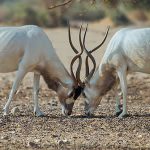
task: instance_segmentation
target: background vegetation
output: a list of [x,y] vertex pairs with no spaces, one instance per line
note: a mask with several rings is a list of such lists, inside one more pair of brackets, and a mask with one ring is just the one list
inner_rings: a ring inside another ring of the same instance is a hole
[[105,17],[107,17],[111,19],[115,25],[124,25],[132,23],[134,19],[138,21],[146,21],[150,19],[150,1],[148,0],[72,0],[72,2],[65,6],[53,9],[48,9],[48,6],[50,6],[58,4],[64,2],[64,0],[0,0],[0,24],[16,25],[21,24],[35,24],[40,26],[49,27],[65,26],[67,23],[67,19],[73,20],[94,21],[102,19]]

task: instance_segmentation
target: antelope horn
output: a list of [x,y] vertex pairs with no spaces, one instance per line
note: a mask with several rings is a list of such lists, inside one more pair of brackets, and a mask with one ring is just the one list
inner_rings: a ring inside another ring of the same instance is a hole
[[[87,55],[86,58],[86,63],[85,61],[86,67],[86,80],[90,80],[90,79],[93,75],[95,71],[96,67],[96,62],[94,58],[91,54],[92,53],[102,46],[104,43],[108,35],[109,29],[110,28],[108,25],[107,30],[105,36],[102,42],[97,46],[93,49],[89,51],[86,49],[85,44],[85,39],[87,30],[87,26],[86,29],[83,40],[83,44],[85,51]],[[93,68],[89,74],[89,69],[88,56],[90,58],[93,64]]]
[[[87,55],[88,55],[86,58],[86,79],[84,80],[89,80],[92,76],[94,73],[96,66],[96,62],[94,58],[88,50],[86,49],[85,44],[85,39],[88,27],[88,25],[87,23],[86,29],[84,34],[83,43],[84,48]],[[93,68],[89,74],[89,68],[88,57],[90,58],[93,64]]]
[[81,38],[82,25],[81,25],[79,33],[79,41],[81,50],[79,58],[79,63],[76,73],[76,78],[80,86],[83,86],[83,84],[80,78],[80,76],[82,61],[81,54],[83,53],[84,49]]
[[[71,46],[71,47],[76,54],[76,56],[72,59],[70,67],[72,78],[73,76],[74,81],[78,82],[77,83],[77,84],[82,85],[82,81],[80,79],[80,74],[82,62],[81,54],[82,55],[84,49],[83,48],[82,42],[81,39],[81,34],[82,26],[81,24],[79,35],[79,40],[81,48],[81,52],[79,53],[78,51],[74,46],[72,42],[70,28],[70,23],[69,26],[68,30],[69,36],[69,42]],[[73,66],[74,62],[78,59],[79,59],[79,62],[76,73],[76,78],[73,71]]]
[[78,51],[74,46],[72,42],[71,35],[70,27],[70,23],[68,21],[68,30],[69,42],[71,47],[76,54],[80,53]]
[[105,32],[105,36],[102,42],[97,46],[90,51],[90,53],[92,53],[101,47],[104,43],[105,42],[108,35],[108,34],[110,27],[109,25],[107,28],[106,34]]

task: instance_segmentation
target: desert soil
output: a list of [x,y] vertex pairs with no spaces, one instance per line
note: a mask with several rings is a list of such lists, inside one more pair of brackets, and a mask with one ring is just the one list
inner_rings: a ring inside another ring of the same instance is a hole
[[[138,73],[134,73],[128,76],[128,99],[127,103],[129,116],[123,119],[118,119],[115,115],[115,99],[113,91],[108,92],[103,98],[93,118],[86,118],[84,115],[84,98],[81,96],[76,102],[71,116],[65,117],[61,115],[61,107],[56,93],[48,89],[42,78],[40,88],[39,101],[41,110],[45,113],[46,117],[35,117],[33,113],[32,90],[32,73],[28,73],[20,87],[20,91],[17,95],[15,100],[11,104],[10,110],[16,107],[20,110],[14,116],[11,112],[9,116],[3,117],[2,113],[2,109],[6,102],[16,73],[9,73],[7,74],[0,74],[0,147],[1,150],[24,149],[62,149],[66,150],[69,149],[74,150],[83,149],[81,150],[94,149],[150,149],[150,75]],[[58,55],[68,70],[70,61],[74,54],[71,50],[68,41],[67,32],[67,28],[60,28],[56,29],[47,29],[45,30],[51,40]],[[89,49],[97,45],[104,35],[106,28],[107,27],[91,26],[90,24],[86,42]],[[119,28],[111,28],[109,36],[103,47],[94,54],[98,65],[105,50],[107,44],[112,36]],[[78,40],[78,29],[72,29],[72,38],[75,44],[79,49]],[[84,76],[84,67],[83,65],[82,74],[82,79]]]

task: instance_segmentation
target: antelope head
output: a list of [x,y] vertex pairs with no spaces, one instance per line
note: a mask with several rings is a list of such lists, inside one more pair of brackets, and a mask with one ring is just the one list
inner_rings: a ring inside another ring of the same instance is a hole
[[[87,55],[86,58],[85,62],[86,70],[84,84],[84,91],[83,89],[82,93],[85,98],[85,114],[89,116],[93,115],[93,114],[95,110],[99,104],[102,97],[100,93],[100,88],[101,82],[100,84],[101,80],[99,73],[99,69],[97,68],[96,70],[96,63],[95,59],[92,55],[92,53],[101,47],[104,43],[108,35],[109,30],[109,26],[107,29],[106,33],[102,42],[97,46],[91,50],[87,50],[87,48],[85,46],[85,39],[87,31],[87,26],[84,34],[83,41],[83,47]],[[93,64],[93,67],[90,72],[89,70],[89,58],[90,58]]]
[[[69,42],[72,49],[76,55],[75,55],[71,61],[70,66],[71,77],[72,77],[74,83],[73,87],[69,88],[72,89],[70,92],[66,92],[68,96],[65,98],[63,99],[66,99],[65,102],[62,103],[62,110],[63,114],[68,115],[70,115],[72,112],[73,106],[75,101],[80,95],[83,90],[84,85],[83,84],[83,83],[80,78],[80,73],[82,64],[82,60],[81,56],[83,52],[84,51],[82,42],[81,38],[82,24],[79,31],[79,41],[81,49],[81,51],[78,51],[73,44],[71,36],[70,25],[69,23],[68,26],[68,30]],[[74,73],[73,68],[74,63],[77,61],[78,60],[79,64],[78,62],[76,73]],[[67,95],[65,94],[64,93],[64,87],[63,90],[63,94],[60,96],[62,99],[62,95]],[[69,100],[68,98],[69,96]]]

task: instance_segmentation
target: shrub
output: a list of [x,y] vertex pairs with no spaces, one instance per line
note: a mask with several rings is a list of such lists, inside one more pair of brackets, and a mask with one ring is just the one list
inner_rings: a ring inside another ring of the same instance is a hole
[[113,20],[114,24],[118,26],[119,25],[127,25],[131,23],[131,22],[124,13],[118,10],[119,11],[115,11],[111,13],[110,14],[110,18]]
[[[105,14],[103,10],[96,6],[91,6],[90,3],[85,2],[87,1],[81,2],[79,3],[78,1],[73,3],[69,8],[67,6],[58,8],[53,10],[49,10],[46,8],[48,3],[43,2],[45,1],[39,0],[3,0],[5,1],[1,1],[1,7],[0,5],[1,14],[4,14],[0,16],[0,21],[4,22],[8,24],[34,24],[42,26],[51,27],[61,26],[65,26],[67,25],[67,21],[68,19],[79,20],[91,21],[103,18]],[[84,14],[83,16],[80,14]]]
[[76,2],[78,3],[74,3],[74,5],[70,8],[69,9],[65,15],[66,18],[70,18],[74,20],[91,21],[98,20],[104,18],[105,14],[104,10],[102,10],[102,8],[98,6],[94,5],[90,5],[90,4],[86,2],[81,2],[83,3]]
[[[32,0],[29,3],[29,0],[25,1],[21,0],[19,2],[15,0],[13,0],[13,3],[7,0],[1,7],[5,10],[5,20],[2,20],[8,24],[34,24],[42,26],[49,26],[49,15],[46,10],[45,7],[40,5],[38,2],[34,3],[36,1]],[[40,9],[39,6],[41,6],[42,7]]]

